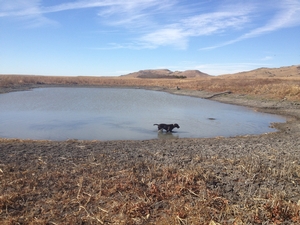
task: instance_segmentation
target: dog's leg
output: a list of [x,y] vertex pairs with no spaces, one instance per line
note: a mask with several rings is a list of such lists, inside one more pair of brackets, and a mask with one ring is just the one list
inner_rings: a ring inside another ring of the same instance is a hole
[[153,124],[154,127],[156,125],[158,128],[158,133],[161,129],[161,128],[159,124]]
[[162,132],[163,131],[163,127],[160,125],[158,125],[158,132]]
[[167,132],[172,132],[172,128],[173,130],[172,126],[169,125],[167,129]]

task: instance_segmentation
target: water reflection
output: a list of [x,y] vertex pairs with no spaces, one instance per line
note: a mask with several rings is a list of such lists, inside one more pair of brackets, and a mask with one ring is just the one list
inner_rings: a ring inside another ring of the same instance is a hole
[[156,131],[157,133],[157,138],[160,139],[168,139],[179,138],[179,134],[176,132],[168,132]]
[[[265,133],[275,131],[269,127],[271,122],[285,122],[284,118],[278,116],[260,113],[245,108],[192,97],[173,95],[167,93],[138,89],[104,88],[41,88],[30,91],[9,93],[0,95],[0,136],[8,138],[40,139],[61,140],[72,139],[95,140],[138,140],[159,138],[160,139],[191,137],[190,138],[224,136],[230,136]],[[157,127],[153,127],[154,123],[180,124],[180,128],[172,133],[163,133],[157,132]]]

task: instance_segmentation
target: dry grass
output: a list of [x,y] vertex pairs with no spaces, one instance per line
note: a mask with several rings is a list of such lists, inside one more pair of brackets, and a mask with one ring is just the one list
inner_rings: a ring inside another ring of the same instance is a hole
[[101,163],[102,155],[92,154],[83,162],[70,161],[63,157],[56,159],[56,163],[48,162],[46,158],[36,156],[31,162],[22,165],[18,164],[1,165],[0,200],[0,218],[1,224],[144,224],[185,224],[263,224],[300,223],[300,207],[299,202],[291,201],[295,196],[295,191],[288,191],[300,184],[300,167],[291,156],[286,157],[283,165],[278,165],[280,154],[255,153],[232,159],[215,156],[207,157],[196,156],[192,165],[180,169],[174,165],[164,166],[145,161],[137,163],[133,166],[126,166],[121,170],[114,170],[119,166],[112,164],[108,166]]
[[[69,157],[61,157],[53,159],[50,152],[47,158],[32,154],[29,160],[24,156],[9,163],[1,163],[5,159],[0,159],[0,223],[5,225],[14,224],[163,224],[191,225],[196,224],[300,224],[300,197],[299,193],[300,179],[300,168],[299,161],[291,154],[278,152],[274,149],[267,152],[262,152],[251,150],[248,154],[238,155],[232,159],[220,154],[209,156],[194,155],[192,163],[184,167],[176,165],[166,165],[140,160],[134,164],[123,165],[122,170],[119,165],[115,165],[113,158],[108,162],[102,163],[105,155],[98,153],[92,154],[85,159],[75,154]],[[0,80],[0,87],[11,88],[30,85],[45,85],[49,84],[62,85],[84,85],[127,86],[173,88],[179,85],[182,89],[201,90],[219,92],[229,90],[235,93],[269,98],[294,100],[299,101],[299,79],[231,79],[219,78],[170,80],[166,79],[142,79],[79,77],[10,76],[1,75]]]
[[279,99],[284,99],[294,101],[300,101],[300,78],[258,78],[252,79],[217,77],[210,78],[186,79],[145,79],[135,78],[113,77],[73,77],[39,76],[2,75],[0,75],[0,87],[16,87],[24,85],[89,85],[104,86],[147,87],[174,88],[178,86],[183,89],[198,90],[213,92],[221,92],[230,90],[232,92],[238,94],[245,94],[262,98]]

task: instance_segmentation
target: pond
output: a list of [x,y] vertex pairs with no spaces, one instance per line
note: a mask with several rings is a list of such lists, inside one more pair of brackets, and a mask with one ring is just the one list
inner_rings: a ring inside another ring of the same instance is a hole
[[[231,136],[268,133],[276,131],[269,125],[274,122],[285,122],[284,117],[257,112],[245,107],[231,105],[193,97],[176,95],[163,92],[138,89],[116,88],[53,88],[39,88],[28,91],[6,93],[0,95],[0,137],[7,138],[62,140],[72,139],[87,140],[141,140],[161,138],[197,138],[223,136],[227,137]],[[175,128],[173,133],[157,132],[157,126],[152,125],[157,123],[180,124],[180,129]]]

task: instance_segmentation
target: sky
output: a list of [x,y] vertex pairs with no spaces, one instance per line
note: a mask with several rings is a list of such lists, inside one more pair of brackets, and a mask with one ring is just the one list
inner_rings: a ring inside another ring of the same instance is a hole
[[240,72],[265,67],[273,68],[300,64],[300,0],[72,0],[0,0],[0,74],[23,74],[69,76],[118,76],[146,69],[169,69],[173,71],[198,70],[211,75],[216,75]]

